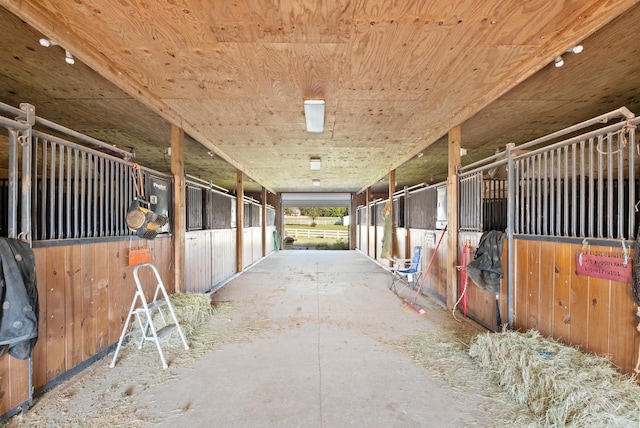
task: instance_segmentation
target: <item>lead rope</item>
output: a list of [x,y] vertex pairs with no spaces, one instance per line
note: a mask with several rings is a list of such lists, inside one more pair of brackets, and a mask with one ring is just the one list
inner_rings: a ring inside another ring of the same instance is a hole
[[131,173],[133,181],[135,191],[136,195],[136,199],[140,196],[144,201],[144,191],[142,175],[141,170],[139,164],[134,162],[132,165]]
[[466,272],[467,258],[467,254],[470,247],[466,242],[463,248],[461,264],[460,266],[456,266],[456,268],[461,274],[461,284],[462,292],[460,296],[454,305],[452,311],[452,315],[455,320],[461,323],[463,320],[456,318],[456,310],[459,303],[463,309],[463,314],[466,319],[467,313],[467,287],[468,281]]
[[[632,286],[633,296],[635,302],[638,306],[635,316],[638,323],[636,327],[637,330],[640,331],[640,229],[637,234],[635,246],[633,273],[633,282]],[[640,344],[638,350],[638,358],[637,363],[634,369],[634,378],[640,373]]]

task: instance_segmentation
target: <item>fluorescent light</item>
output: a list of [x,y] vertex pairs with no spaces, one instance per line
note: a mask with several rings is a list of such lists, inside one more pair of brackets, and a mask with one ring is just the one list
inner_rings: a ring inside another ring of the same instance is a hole
[[313,186],[320,186],[320,180],[318,179],[313,179],[312,182]]
[[320,170],[321,168],[321,159],[318,157],[311,157],[310,160],[310,169],[313,170]]
[[324,128],[324,118],[325,100],[304,100],[304,107],[307,132],[312,133],[322,133]]

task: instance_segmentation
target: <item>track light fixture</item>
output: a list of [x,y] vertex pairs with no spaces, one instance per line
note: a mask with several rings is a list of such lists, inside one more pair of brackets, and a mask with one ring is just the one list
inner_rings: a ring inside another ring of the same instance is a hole
[[[54,40],[52,39],[43,38],[39,39],[39,44],[44,47],[58,46],[59,44]],[[75,62],[75,60],[72,53],[69,51],[65,49],[65,62],[68,64],[73,65]]]
[[567,50],[567,52],[578,54],[582,52],[584,48],[583,47],[582,45],[578,44]]
[[556,68],[562,67],[564,65],[564,61],[562,57],[563,56],[557,56],[555,59],[554,63]]
[[73,65],[75,62],[73,55],[67,50],[65,50],[65,62],[68,64]]
[[41,46],[46,47],[55,46],[59,44],[55,41],[51,39],[42,38],[38,40]]
[[[578,44],[566,50],[566,53],[571,53],[578,54],[582,52],[583,52],[584,48],[582,45]],[[559,68],[563,66],[564,65],[564,61],[561,55],[560,55],[555,58],[554,63],[555,67]]]

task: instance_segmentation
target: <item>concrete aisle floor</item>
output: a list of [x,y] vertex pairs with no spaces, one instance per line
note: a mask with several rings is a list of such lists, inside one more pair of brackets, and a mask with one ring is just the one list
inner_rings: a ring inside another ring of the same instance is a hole
[[426,310],[424,317],[402,305],[402,301],[388,289],[390,274],[362,254],[352,251],[281,251],[270,256],[229,283],[212,296],[214,301],[228,301],[238,308],[226,322],[251,322],[266,328],[247,343],[226,344],[210,352],[192,366],[181,370],[173,382],[149,389],[142,394],[141,401],[149,403],[150,410],[164,419],[163,427],[417,427],[492,426],[490,415],[481,409],[476,394],[462,395],[435,379],[428,370],[413,363],[410,357],[397,350],[392,344],[419,331],[443,329],[472,329],[470,325],[455,322],[448,311],[424,298],[419,302]]

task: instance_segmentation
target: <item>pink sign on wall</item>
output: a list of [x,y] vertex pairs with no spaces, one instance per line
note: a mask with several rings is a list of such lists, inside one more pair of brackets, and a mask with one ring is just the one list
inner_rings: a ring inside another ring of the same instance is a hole
[[628,258],[625,265],[625,258],[585,254],[580,252],[576,254],[576,272],[577,274],[623,282],[632,283],[632,261]]

